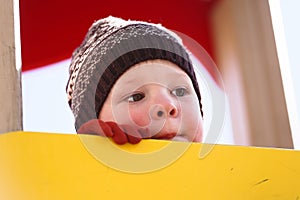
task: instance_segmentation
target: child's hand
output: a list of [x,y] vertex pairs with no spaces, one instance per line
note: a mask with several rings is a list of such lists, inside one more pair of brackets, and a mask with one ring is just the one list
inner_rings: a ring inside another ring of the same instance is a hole
[[79,134],[90,134],[103,136],[107,137],[111,137],[113,141],[117,144],[124,144],[128,142],[128,143],[135,144],[139,143],[141,141],[142,137],[139,131],[135,128],[129,125],[120,125],[120,126],[114,122],[104,122],[98,119],[94,119],[87,122],[81,126],[77,132]]

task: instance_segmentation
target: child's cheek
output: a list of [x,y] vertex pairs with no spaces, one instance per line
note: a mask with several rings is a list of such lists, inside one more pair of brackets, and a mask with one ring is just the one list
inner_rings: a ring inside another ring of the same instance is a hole
[[150,121],[147,109],[143,108],[129,108],[129,111],[132,122],[133,123],[136,125],[143,127],[148,125],[150,122]]
[[187,130],[189,130],[190,138],[195,142],[200,142],[202,141],[203,133],[203,124],[202,117],[199,110],[199,112],[194,112],[201,109],[199,108],[198,103],[199,102],[191,101],[190,101],[190,102],[186,104],[182,104],[182,122]]

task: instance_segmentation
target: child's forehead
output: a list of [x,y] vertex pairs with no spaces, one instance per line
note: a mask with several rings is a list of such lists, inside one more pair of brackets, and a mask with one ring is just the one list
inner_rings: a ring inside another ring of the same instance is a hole
[[123,88],[127,86],[137,87],[146,84],[154,84],[167,85],[178,82],[186,82],[187,84],[191,84],[191,81],[188,75],[179,67],[175,64],[171,62],[163,60],[152,60],[148,61],[142,62],[133,66],[128,70],[119,78],[114,86]]
[[123,76],[124,75],[131,74],[135,76],[145,75],[145,76],[153,74],[157,74],[157,75],[161,74],[166,75],[188,75],[177,65],[169,61],[160,59],[156,59],[154,60],[149,60],[142,62],[139,63],[133,66],[122,75]]

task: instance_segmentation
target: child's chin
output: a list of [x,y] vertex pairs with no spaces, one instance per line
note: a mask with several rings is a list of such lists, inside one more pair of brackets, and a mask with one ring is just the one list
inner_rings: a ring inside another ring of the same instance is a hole
[[186,142],[190,142],[187,138],[180,136],[174,136],[176,137],[172,138],[172,141],[177,141]]

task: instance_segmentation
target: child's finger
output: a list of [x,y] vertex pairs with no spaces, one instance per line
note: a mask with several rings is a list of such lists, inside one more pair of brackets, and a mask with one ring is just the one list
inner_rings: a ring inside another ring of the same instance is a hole
[[110,126],[101,120],[98,120],[99,127],[103,130],[102,131],[106,137],[113,137],[113,135],[114,135]]
[[127,134],[127,136],[129,143],[133,144],[137,144],[138,143],[142,140],[141,136],[138,136],[136,137],[129,134]]
[[127,136],[126,135],[115,122],[106,122],[106,123],[112,130],[113,134],[112,138],[115,143],[118,144],[124,144],[128,142]]
[[136,144],[140,142],[142,138],[140,134],[137,129],[129,125],[122,125],[121,127],[126,134],[128,139],[128,142],[132,144]]

